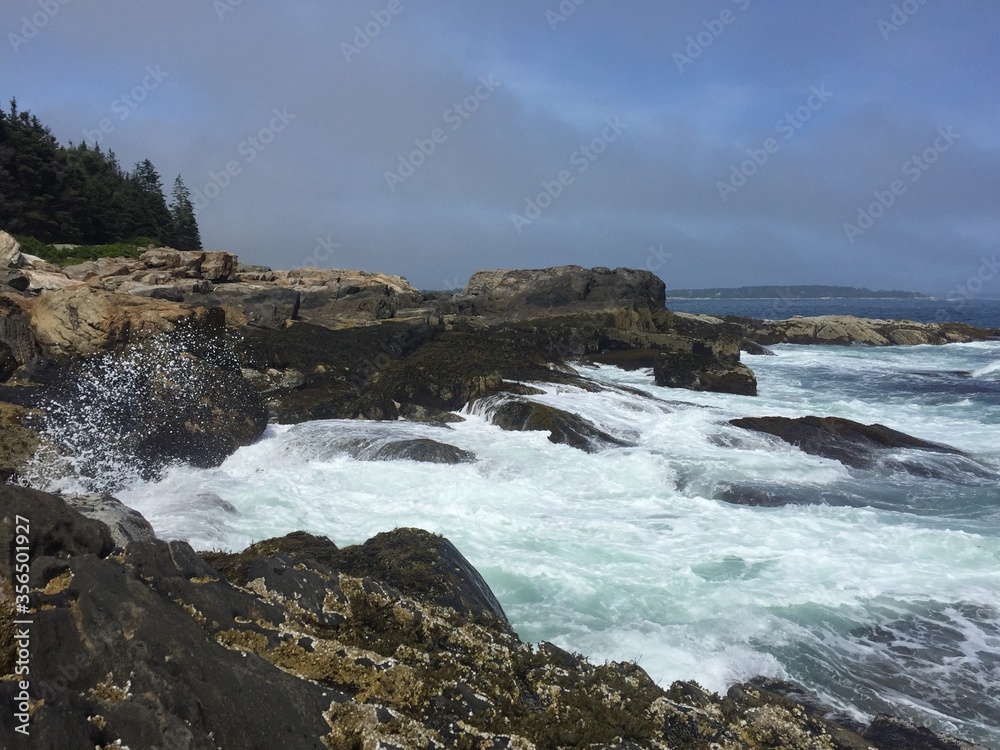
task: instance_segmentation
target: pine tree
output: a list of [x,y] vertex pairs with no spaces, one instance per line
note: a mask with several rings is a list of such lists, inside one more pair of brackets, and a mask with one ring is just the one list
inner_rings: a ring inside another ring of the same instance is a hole
[[174,183],[172,198],[171,212],[173,223],[173,247],[180,250],[202,250],[202,245],[194,208],[189,192],[179,174]]
[[131,214],[133,221],[132,234],[133,238],[148,238],[162,244],[169,244],[173,238],[173,223],[170,211],[167,206],[159,174],[149,159],[137,163],[129,178],[132,190],[131,200],[132,208]]

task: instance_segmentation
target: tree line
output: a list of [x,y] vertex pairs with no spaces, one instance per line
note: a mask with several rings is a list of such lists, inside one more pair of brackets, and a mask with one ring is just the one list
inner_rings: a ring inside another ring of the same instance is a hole
[[12,99],[8,111],[0,110],[0,228],[18,236],[30,237],[45,243],[96,245],[123,243],[167,245],[181,250],[202,250],[200,234],[190,193],[179,176],[175,179],[169,205],[165,196],[160,176],[150,159],[141,160],[129,172],[122,168],[113,151],[102,151],[98,144],[60,145],[50,130],[28,111],[18,111],[16,99]]

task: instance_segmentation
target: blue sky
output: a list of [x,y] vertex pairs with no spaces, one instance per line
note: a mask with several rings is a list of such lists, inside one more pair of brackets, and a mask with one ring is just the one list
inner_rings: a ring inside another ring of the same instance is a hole
[[39,115],[63,142],[99,139],[126,164],[151,157],[168,185],[178,173],[203,199],[198,215],[206,246],[238,252],[244,261],[289,268],[305,264],[397,272],[425,289],[457,286],[477,269],[575,264],[651,268],[673,287],[824,283],[943,292],[987,275],[981,294],[1000,297],[1000,272],[992,272],[1000,245],[1000,4],[987,0],[816,0],[559,1],[474,3],[455,0],[298,0],[5,0],[0,15],[0,95]]

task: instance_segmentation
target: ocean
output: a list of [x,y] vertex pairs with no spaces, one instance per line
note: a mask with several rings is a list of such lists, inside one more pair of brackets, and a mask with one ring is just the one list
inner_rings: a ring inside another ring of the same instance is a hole
[[[241,549],[250,543],[303,528],[347,546],[394,527],[421,527],[447,536],[485,576],[523,640],[549,641],[598,661],[635,660],[663,685],[690,678],[715,691],[758,674],[790,679],[859,721],[885,711],[1000,749],[1000,479],[1000,341],[981,343],[891,348],[776,346],[774,357],[744,357],[759,378],[759,397],[696,393],[654,386],[651,371],[626,372],[612,367],[587,368],[585,373],[607,387],[595,392],[544,384],[538,400],[580,414],[635,445],[590,454],[548,441],[543,433],[505,432],[491,425],[480,410],[465,411],[465,422],[448,427],[421,424],[332,421],[270,427],[263,439],[210,470],[175,466],[157,482],[133,483],[117,495],[146,516],[162,538],[187,540],[197,549]],[[873,470],[855,470],[728,424],[733,417],[830,415],[884,425],[964,450],[987,471],[970,472],[965,461],[903,452],[895,458],[929,469],[918,477],[889,462]],[[424,436],[474,452],[477,462],[451,466],[409,462],[363,462],[347,456],[342,441],[358,435],[383,440]],[[933,319],[932,301],[864,301],[846,303],[854,314]],[[704,305],[729,305],[729,312],[774,317],[830,311],[842,301],[794,302],[783,316],[754,313],[761,303],[692,301],[672,307],[706,312]],[[720,494],[736,486],[763,489],[789,502],[778,507],[749,507],[722,502]],[[1000,303],[966,305],[981,325],[1000,326]]]

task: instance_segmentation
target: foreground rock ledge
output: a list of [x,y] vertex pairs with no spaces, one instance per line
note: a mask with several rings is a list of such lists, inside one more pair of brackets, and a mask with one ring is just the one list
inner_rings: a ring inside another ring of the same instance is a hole
[[[733,687],[725,697],[708,693],[693,683],[677,683],[663,691],[634,663],[596,665],[549,644],[522,644],[479,574],[447,540],[412,528],[381,534],[363,545],[341,549],[328,539],[300,532],[257,544],[242,553],[197,555],[187,544],[144,539],[118,550],[106,525],[79,514],[56,496],[21,488],[0,486],[0,535],[11,540],[17,514],[30,518],[32,652],[29,742],[16,732],[17,720],[10,709],[0,712],[0,744],[5,747],[77,748],[323,748],[375,750],[387,748],[759,748],[961,750],[973,747],[888,717],[878,717],[863,735],[824,720],[822,707],[797,701],[794,686],[765,679]],[[6,555],[0,561],[0,702],[15,706],[11,564]]]

